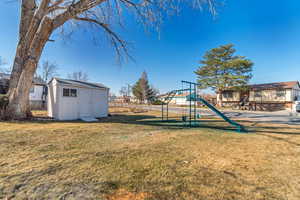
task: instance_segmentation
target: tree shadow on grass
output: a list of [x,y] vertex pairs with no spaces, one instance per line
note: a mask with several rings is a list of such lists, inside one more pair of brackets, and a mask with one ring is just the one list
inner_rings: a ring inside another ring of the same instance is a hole
[[[169,129],[175,128],[180,129],[197,129],[201,128],[214,129],[224,131],[236,131],[236,127],[226,123],[223,119],[201,119],[196,121],[196,124],[192,124],[190,127],[188,122],[184,122],[178,118],[169,120],[162,121],[161,119],[154,116],[146,115],[135,115],[131,116],[125,115],[116,115],[111,118],[113,120],[107,119],[101,122],[107,121],[111,123],[115,122],[117,123],[134,124],[141,125],[156,126],[163,127]],[[269,126],[246,126],[247,133],[254,133],[265,134],[269,133],[287,135],[300,135],[300,128],[285,126],[287,127],[276,127],[271,125]],[[240,120],[234,120],[241,124],[249,123],[253,123],[252,121]],[[286,130],[288,131],[283,131],[283,129]]]
[[[116,123],[129,124],[149,126],[153,126],[162,128],[167,129],[211,129],[223,131],[237,131],[236,127],[226,123],[224,120],[216,118],[208,119],[200,119],[195,122],[197,123],[192,122],[191,125],[187,122],[183,122],[180,117],[174,118],[170,117],[170,120],[161,120],[161,118],[153,115],[137,114],[114,114],[111,116],[103,118],[99,118],[99,121],[95,122],[85,122],[80,120],[64,121],[51,120],[48,118],[33,118],[32,120],[16,121],[10,121],[6,123],[34,123],[41,124],[64,123],[81,123],[85,124],[87,123],[91,124],[106,123]],[[251,123],[255,125],[247,126],[246,125],[247,133],[261,133],[265,134],[270,133],[276,134],[293,135],[300,135],[300,128],[292,127],[287,127],[261,126],[255,127],[259,123],[265,123],[263,122],[255,122],[247,120],[234,120],[240,124]],[[282,129],[288,130],[283,132]]]
[[202,119],[194,121],[190,123],[186,121],[185,122],[179,117],[175,118],[171,118],[168,120],[161,120],[161,118],[149,115],[113,115],[111,119],[106,119],[100,120],[100,124],[102,122],[117,123],[132,124],[136,125],[153,126],[159,127],[167,129],[195,129],[204,128],[215,129],[225,131],[236,131],[236,128],[230,125],[227,125],[223,126],[219,124],[217,125],[215,124],[219,123],[223,123],[224,121],[217,119]]
[[[130,192],[137,193],[146,191],[149,195],[147,199],[160,199],[164,200],[173,199],[207,199],[208,197],[204,190],[213,190],[221,192],[228,199],[243,199],[243,197],[250,195],[247,199],[254,199],[255,195],[259,194],[263,194],[269,197],[271,196],[275,199],[281,198],[277,193],[273,193],[269,188],[244,178],[238,173],[234,171],[219,170],[211,168],[201,167],[190,173],[185,172],[186,167],[178,161],[178,165],[167,165],[162,169],[168,172],[167,178],[163,178],[152,175],[156,171],[151,169],[146,170],[138,168],[127,172],[129,177],[136,177],[130,179],[120,176],[120,178],[104,178],[91,182],[86,179],[80,179],[80,181],[70,182],[70,180],[62,180],[57,182],[50,180],[44,183],[43,178],[47,180],[48,175],[54,176],[68,169],[73,163],[69,161],[65,161],[61,163],[47,166],[42,169],[33,170],[29,172],[19,173],[10,176],[4,177],[6,184],[0,197],[4,197],[10,195],[17,198],[22,196],[25,192],[30,197],[41,197],[50,196],[54,199],[58,199],[63,194],[67,194],[68,197],[72,197],[76,199],[81,199],[85,196],[95,197],[101,195],[112,195],[121,189]],[[243,189],[239,189],[239,187],[232,188],[232,185],[237,186],[241,185],[252,193],[248,193]],[[85,163],[85,159],[80,159],[77,164]],[[150,180],[145,177],[153,176]],[[114,154],[112,157],[118,156],[120,154]],[[273,190],[276,186],[271,186]],[[199,185],[202,190],[199,190]],[[109,154],[111,152],[105,152]]]

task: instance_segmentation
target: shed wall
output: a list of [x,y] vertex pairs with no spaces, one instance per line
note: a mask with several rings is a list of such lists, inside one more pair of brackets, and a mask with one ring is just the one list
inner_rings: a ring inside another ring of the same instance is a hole
[[[74,87],[57,84],[52,81],[49,87],[49,92],[48,99],[49,97],[48,110],[48,115],[56,119],[63,120],[74,120],[79,119],[82,117],[106,117],[108,114],[108,93],[109,89],[98,89],[86,88]],[[63,96],[63,88],[76,89],[77,91],[77,97],[69,97]]]

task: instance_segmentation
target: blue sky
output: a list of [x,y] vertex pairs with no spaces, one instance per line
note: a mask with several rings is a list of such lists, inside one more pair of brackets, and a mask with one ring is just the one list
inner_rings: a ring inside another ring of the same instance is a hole
[[[48,43],[43,54],[42,59],[56,62],[59,66],[59,73],[61,77],[66,77],[68,73],[81,70],[89,74],[90,81],[100,82],[110,87],[114,93],[118,93],[121,86],[134,83],[145,69],[147,71],[150,82],[163,93],[181,87],[180,80],[196,81],[193,71],[197,70],[198,62],[207,50],[225,44],[234,43],[238,54],[243,55],[255,62],[252,83],[261,83],[275,81],[300,80],[300,69],[299,65],[300,51],[300,0],[283,1],[277,0],[272,1],[250,0],[239,1],[235,0],[226,0],[224,6],[218,8],[218,15],[214,18],[205,10],[201,11],[188,8],[184,8],[179,16],[168,17],[161,27],[160,36],[155,32],[145,33],[142,27],[129,19],[125,30],[120,32],[123,37],[132,43],[132,54],[136,61],[125,63],[121,66],[117,65],[113,51],[106,42],[96,45],[91,39],[91,34],[80,31],[76,32],[70,40],[64,40],[54,35],[55,42]],[[13,3],[0,2],[0,56],[11,64],[14,56],[17,40],[19,13],[19,6],[17,2]]]

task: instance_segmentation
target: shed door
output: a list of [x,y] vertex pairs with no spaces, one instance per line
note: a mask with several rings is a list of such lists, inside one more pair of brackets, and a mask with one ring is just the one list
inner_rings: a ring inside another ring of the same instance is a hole
[[92,106],[92,91],[89,89],[80,89],[79,92],[79,100],[78,104],[79,108],[79,116],[82,117],[93,117]]

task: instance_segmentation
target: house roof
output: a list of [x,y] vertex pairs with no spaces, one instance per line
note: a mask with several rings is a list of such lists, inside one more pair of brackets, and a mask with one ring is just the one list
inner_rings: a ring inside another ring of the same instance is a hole
[[[300,88],[300,85],[298,81],[289,81],[285,82],[277,82],[269,83],[257,84],[247,85],[248,90],[264,90],[281,89],[291,89],[295,86],[298,85]],[[238,88],[232,87],[229,87],[223,91],[232,91],[239,90]]]
[[[190,93],[188,92],[185,92],[181,93],[177,93],[173,96],[176,98],[179,98],[183,97],[184,98],[190,95]],[[160,98],[163,98],[168,97],[168,93],[164,94],[159,95]]]
[[100,83],[94,83],[82,81],[75,80],[69,79],[65,79],[54,77],[56,78],[54,78],[48,83],[52,82],[53,79],[56,79],[58,83],[60,83],[66,85],[81,87],[90,88],[94,88],[107,89],[109,88],[104,85]]
[[10,74],[6,73],[0,73],[0,79],[10,79]]
[[250,89],[252,90],[256,90],[273,89],[290,89],[294,87],[296,85],[300,86],[298,81],[290,81],[288,82],[277,82],[271,83],[257,84],[249,85]]
[[190,93],[186,92],[182,93],[180,93],[175,95],[175,97],[184,97],[189,96]]
[[38,85],[45,85],[46,87],[46,82],[42,79],[39,77],[34,77],[33,80],[33,84]]

